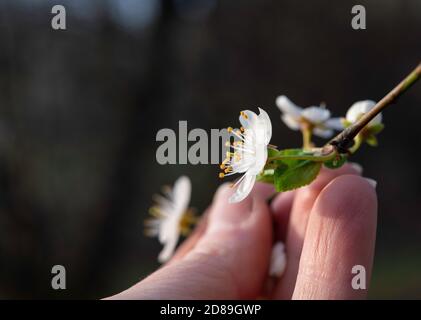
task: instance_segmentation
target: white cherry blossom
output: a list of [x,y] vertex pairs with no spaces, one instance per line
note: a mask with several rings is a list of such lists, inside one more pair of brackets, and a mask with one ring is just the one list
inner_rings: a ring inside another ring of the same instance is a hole
[[[346,121],[352,124],[359,120],[361,116],[369,111],[375,106],[376,102],[371,100],[362,100],[364,101],[359,101],[354,103],[348,110],[346,114]],[[368,123],[367,127],[371,127],[382,123],[382,114],[380,113],[375,117]]]
[[312,131],[313,134],[323,138],[328,138],[332,136],[335,130],[342,130],[343,126],[340,118],[331,118],[331,114],[329,110],[321,106],[311,106],[306,108],[302,108],[296,105],[284,95],[282,95],[276,98],[276,104],[282,113],[281,119],[291,130],[302,130],[304,126],[309,127]]
[[259,115],[249,110],[241,111],[239,120],[242,126],[239,130],[235,130],[230,127],[228,130],[236,139],[231,146],[228,141],[227,143],[233,150],[233,152],[228,152],[226,159],[221,163],[221,168],[224,172],[220,173],[220,178],[239,173],[244,175],[235,183],[236,191],[229,199],[230,204],[242,201],[251,191],[256,180],[256,176],[262,171],[266,163],[268,155],[268,145],[270,141],[272,133],[272,128],[270,119],[268,115],[263,109],[259,108]]

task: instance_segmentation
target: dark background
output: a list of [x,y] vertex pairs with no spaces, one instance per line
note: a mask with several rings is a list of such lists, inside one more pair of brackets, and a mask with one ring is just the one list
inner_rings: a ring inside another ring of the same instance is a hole
[[[188,120],[189,128],[221,128],[237,124],[238,112],[245,108],[263,107],[271,116],[274,129],[272,143],[282,147],[298,147],[301,142],[300,133],[290,131],[281,122],[274,102],[277,95],[285,94],[299,105],[306,106],[325,101],[335,116],[342,115],[354,101],[365,99],[379,100],[419,62],[421,55],[421,0],[370,1],[182,0],[165,1],[151,0],[63,0],[59,1],[1,0],[0,5],[0,298],[100,298],[125,289],[158,267],[156,260],[160,247],[156,240],[143,237],[143,224],[154,193],[183,174],[190,176],[193,183],[192,205],[201,211],[208,205],[218,184],[218,165],[158,165],[155,159],[157,131],[162,128],[178,129],[178,120]],[[419,147],[421,108],[421,84],[418,83],[384,114],[386,129],[379,137],[380,145],[375,149],[364,146],[353,160],[363,164],[365,175],[378,181],[379,207],[378,239],[370,298],[421,298],[421,217]],[[55,31],[51,28],[52,4],[64,4],[67,10],[67,31]],[[56,264],[65,265],[67,272],[67,291],[51,290],[51,267]],[[351,28],[351,7],[362,3],[367,9],[367,30],[356,31]]]

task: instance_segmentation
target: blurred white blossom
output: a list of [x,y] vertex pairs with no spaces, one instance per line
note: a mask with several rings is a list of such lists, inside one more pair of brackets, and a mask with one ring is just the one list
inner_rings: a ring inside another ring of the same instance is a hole
[[186,235],[190,230],[190,225],[195,222],[196,218],[188,208],[191,194],[191,183],[189,178],[185,176],[181,176],[175,183],[173,189],[167,187],[164,191],[166,197],[158,195],[156,197],[156,206],[152,207],[150,212],[153,217],[145,222],[146,228],[146,234],[150,236],[156,236],[164,247],[159,255],[158,259],[161,263],[170,259],[173,254],[177,244],[180,234]]
[[[354,103],[349,109],[346,114],[346,121],[350,124],[354,123],[359,120],[360,117],[369,111],[375,106],[376,102],[371,100],[366,100],[362,101],[359,101]],[[367,126],[370,127],[378,125],[382,123],[382,114],[380,113],[370,121]]]
[[283,242],[278,241],[280,242],[275,243],[272,249],[270,265],[269,271],[269,275],[273,277],[281,277],[283,274],[286,268],[287,258],[286,259],[285,247],[283,243]]
[[335,130],[342,130],[343,126],[340,118],[331,118],[331,114],[329,110],[324,107],[318,106],[311,106],[306,108],[302,108],[296,105],[284,95],[282,95],[276,98],[276,104],[282,113],[281,119],[291,130],[302,130],[304,125],[311,129],[313,134],[323,138],[328,138],[332,136]]

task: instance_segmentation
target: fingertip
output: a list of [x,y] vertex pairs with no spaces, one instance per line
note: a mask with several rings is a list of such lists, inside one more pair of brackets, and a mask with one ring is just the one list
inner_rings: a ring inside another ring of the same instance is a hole
[[209,217],[209,228],[212,230],[219,227],[224,228],[235,226],[241,223],[247,219],[248,215],[252,212],[253,200],[254,200],[252,195],[247,196],[246,198],[241,201],[234,203],[230,203],[229,200],[230,196],[236,191],[228,184],[222,184],[218,189],[215,195],[210,212]]
[[[335,232],[340,232],[342,238],[355,238],[352,247],[358,252],[360,246],[365,246],[374,241],[375,237],[377,221],[377,197],[376,192],[371,183],[364,178],[356,175],[341,175],[330,182],[321,192],[315,203],[312,215],[319,215],[324,219],[335,223]],[[313,226],[309,224],[309,229]]]
[[282,203],[281,199],[274,202],[275,212],[277,212],[275,220],[278,224],[275,234],[277,239],[286,239],[286,246],[289,257],[288,264],[284,278],[277,287],[274,293],[275,298],[287,299],[291,298],[294,288],[300,260],[304,239],[306,237],[308,220],[313,207],[322,190],[333,180],[339,176],[346,175],[359,175],[361,170],[348,163],[337,169],[331,169],[323,167],[315,180],[309,185],[294,191],[293,201],[290,208],[288,202]]
[[315,205],[322,207],[324,211],[339,218],[339,215],[351,215],[343,218],[355,219],[358,214],[364,213],[364,219],[368,219],[367,214],[371,216],[377,214],[377,197],[375,188],[371,182],[361,176],[346,174],[337,177],[330,182],[320,193]]
[[374,188],[365,178],[355,175],[341,175],[330,182],[320,193],[310,214],[296,285],[293,297],[300,299],[360,299],[366,296],[368,290],[355,290],[351,285],[353,276],[352,271],[355,266],[363,266],[366,271],[365,282],[369,284],[374,253],[377,219],[377,196]]
[[231,185],[232,187],[232,184],[228,182],[224,182],[218,187],[216,192],[215,193],[213,198],[213,202],[214,202],[221,199],[222,198],[226,198],[228,203],[228,199],[230,195],[231,195],[233,191]]
[[339,176],[344,175],[361,175],[362,169],[358,168],[355,164],[351,163],[345,163],[342,167],[335,169],[331,169],[326,167],[322,167],[320,172],[316,179],[308,186],[303,189],[309,189],[314,192],[318,193],[332,180]]

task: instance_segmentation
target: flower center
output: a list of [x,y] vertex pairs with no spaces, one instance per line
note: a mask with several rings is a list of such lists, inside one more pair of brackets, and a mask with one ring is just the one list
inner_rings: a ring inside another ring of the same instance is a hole
[[180,233],[184,236],[188,236],[192,230],[192,226],[198,222],[198,218],[195,213],[190,207],[183,215],[179,222],[179,227]]
[[[229,133],[239,140],[237,140],[231,143],[230,141],[226,141],[225,145],[231,149],[226,153],[226,157],[220,165],[220,169],[223,171],[219,173],[219,178],[223,178],[236,173],[247,165],[244,161],[244,153],[254,155],[254,151],[245,145],[246,139],[250,139],[251,137],[247,135],[246,129],[242,127],[238,130],[234,130],[232,127],[228,127],[227,129]],[[243,112],[242,111],[241,116],[248,120],[248,116]],[[236,164],[235,168],[234,169],[233,164]]]

